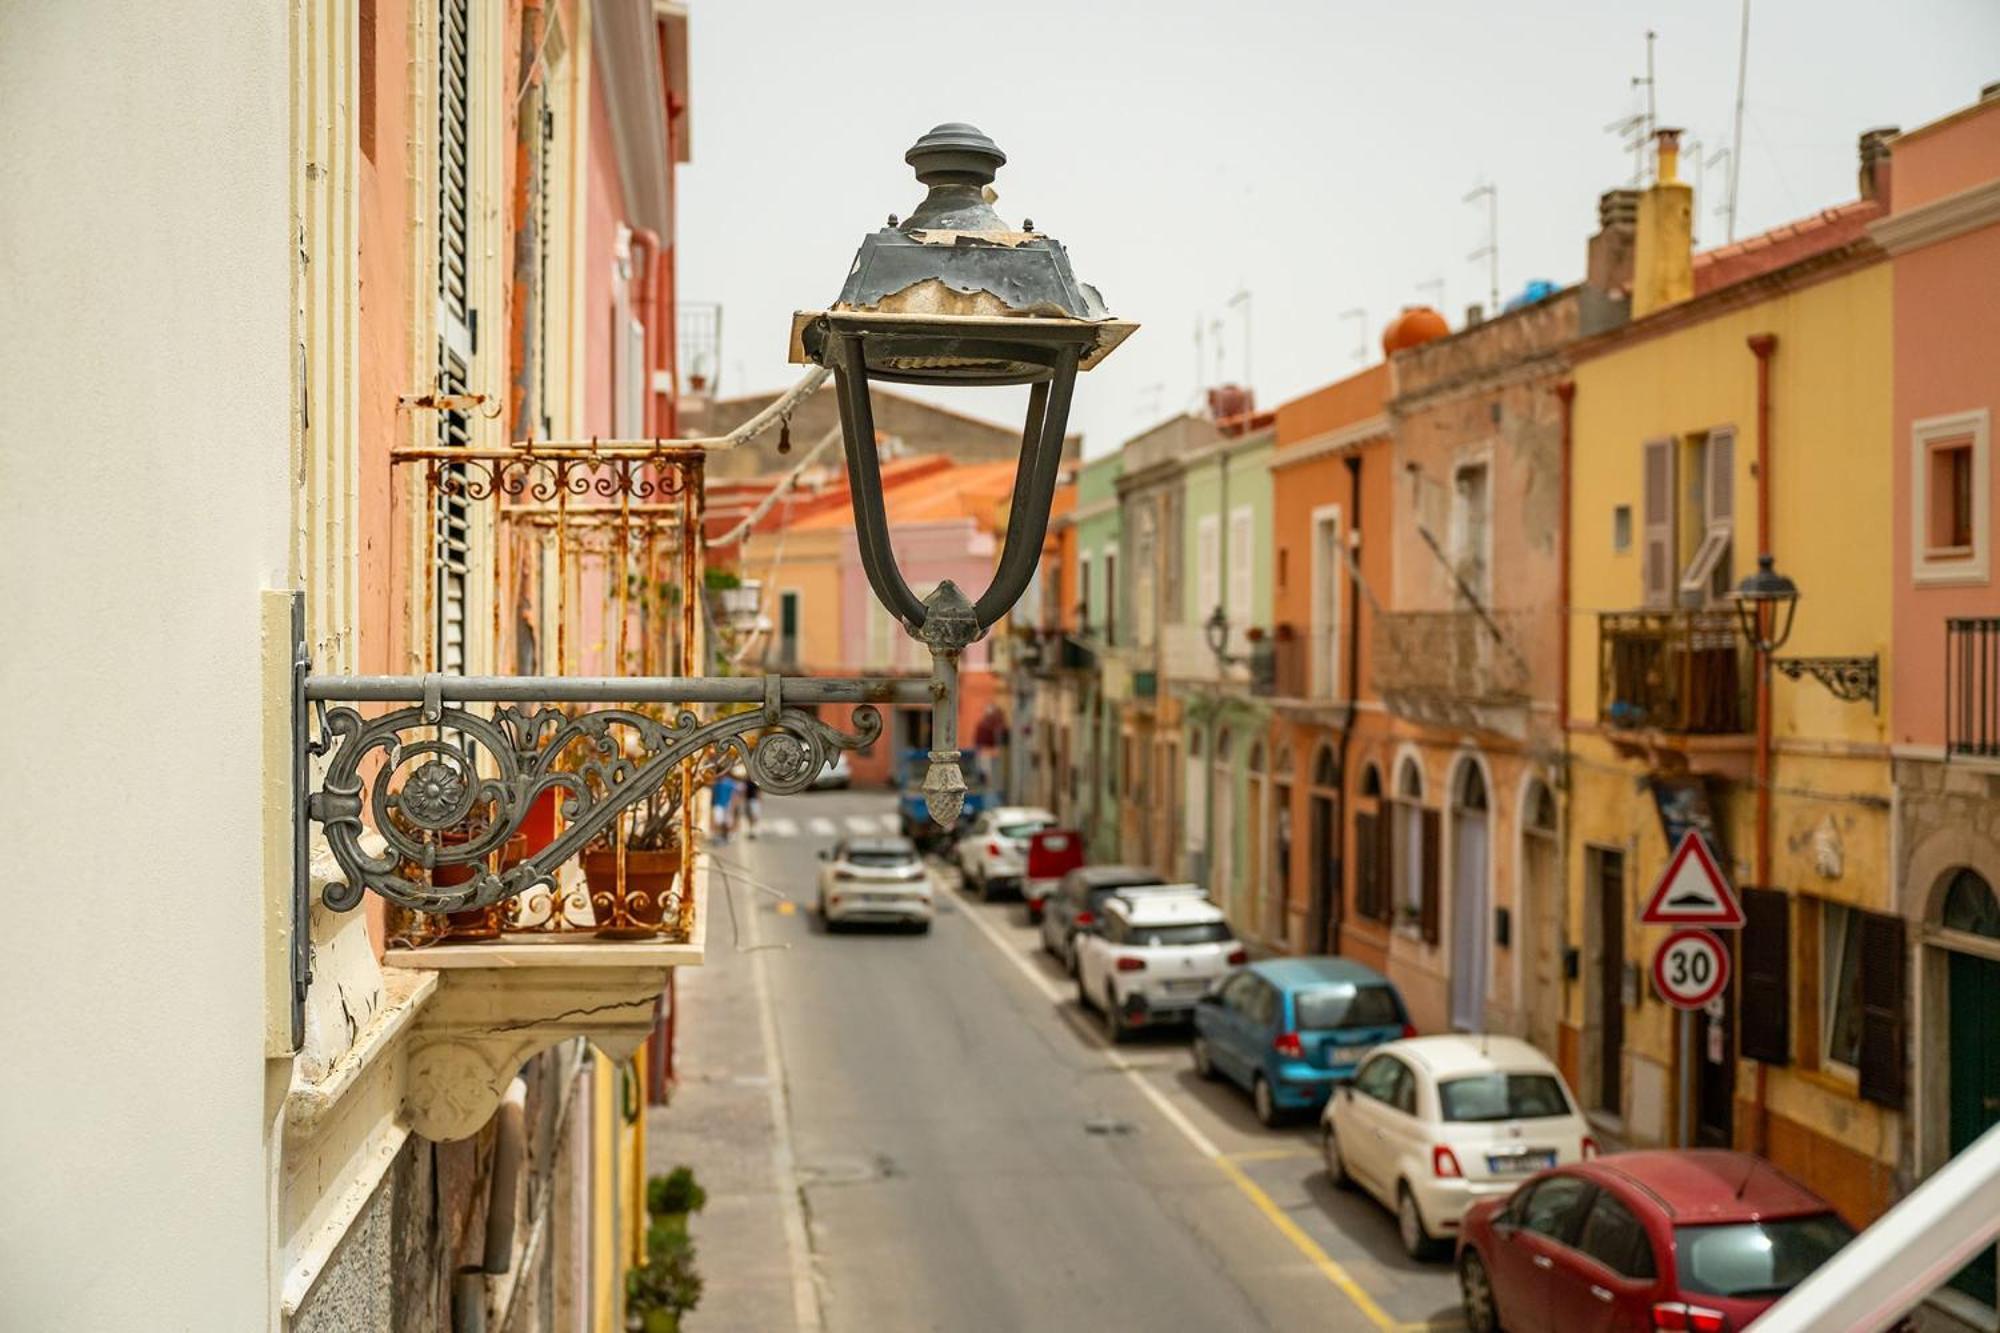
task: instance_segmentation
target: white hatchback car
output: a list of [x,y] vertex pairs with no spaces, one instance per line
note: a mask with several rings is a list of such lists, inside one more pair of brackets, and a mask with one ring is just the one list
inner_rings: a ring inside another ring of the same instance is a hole
[[913,841],[899,836],[849,838],[821,852],[817,905],[822,921],[830,928],[846,923],[862,921],[909,925],[921,932],[929,930],[935,914],[934,890],[928,868]]
[[1103,903],[1096,926],[1074,938],[1079,1004],[1102,1011],[1109,1038],[1119,1042],[1137,1027],[1183,1022],[1191,1018],[1198,1000],[1232,969],[1248,961],[1247,951],[1237,942],[1224,914],[1198,885],[1142,886],[1111,894]]
[[1358,1185],[1396,1212],[1402,1242],[1410,1256],[1423,1259],[1442,1251],[1456,1236],[1462,1215],[1473,1201],[1508,1194],[1535,1172],[1597,1155],[1597,1145],[1558,1070],[1538,1049],[1514,1037],[1459,1034],[1410,1038],[1382,1044],[1332,1096],[1322,1115],[1322,1145],[1328,1176],[1336,1186]]
[[980,897],[987,898],[998,888],[1020,888],[1025,872],[1028,847],[1033,835],[1056,825],[1055,815],[1043,808],[1004,806],[982,811],[956,844],[955,855],[966,887],[976,889]]

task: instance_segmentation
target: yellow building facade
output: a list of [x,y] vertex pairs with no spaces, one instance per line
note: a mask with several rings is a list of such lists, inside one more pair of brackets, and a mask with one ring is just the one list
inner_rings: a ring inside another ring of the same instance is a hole
[[[1643,303],[1651,312],[1575,352],[1569,567],[1564,1066],[1587,1105],[1629,1144],[1715,1144],[1761,1152],[1864,1223],[1896,1198],[1905,992],[1890,856],[1892,778],[1888,753],[1890,615],[1891,271],[1862,229],[1870,211],[1856,205],[1824,215],[1818,236],[1788,235],[1762,267],[1722,251],[1716,264]],[[1745,930],[1725,933],[1736,973],[1720,1001],[1694,1016],[1688,1049],[1649,972],[1668,927],[1639,925],[1639,915],[1686,828],[1702,829],[1752,914]],[[1794,625],[1768,684],[1768,749],[1760,756],[1758,658],[1740,631],[1730,592],[1765,552],[1800,588]],[[1860,666],[1843,677],[1829,659],[1873,657],[1880,668],[1875,698],[1852,697]]]

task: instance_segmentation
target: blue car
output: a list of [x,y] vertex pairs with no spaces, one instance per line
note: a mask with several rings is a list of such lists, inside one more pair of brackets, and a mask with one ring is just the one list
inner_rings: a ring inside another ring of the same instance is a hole
[[1415,1034],[1400,994],[1378,971],[1337,956],[1265,959],[1234,971],[1198,1003],[1194,1016],[1193,1059],[1197,1072],[1206,1078],[1225,1077],[1249,1090],[1259,1122],[1270,1127],[1291,1113],[1318,1112],[1338,1082],[1352,1076],[1357,1065],[1380,1043]]

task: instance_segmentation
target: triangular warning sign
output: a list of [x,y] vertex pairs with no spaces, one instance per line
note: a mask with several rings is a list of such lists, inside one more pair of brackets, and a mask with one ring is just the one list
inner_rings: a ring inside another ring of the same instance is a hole
[[1720,871],[1702,835],[1692,829],[1684,835],[1640,916],[1641,924],[1702,925],[1739,928],[1745,923],[1739,900]]

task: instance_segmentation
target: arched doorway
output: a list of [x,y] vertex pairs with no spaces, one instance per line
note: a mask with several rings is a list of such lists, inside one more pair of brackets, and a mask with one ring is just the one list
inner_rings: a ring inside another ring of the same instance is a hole
[[1340,891],[1341,869],[1335,838],[1338,822],[1339,771],[1335,750],[1331,744],[1322,744],[1314,756],[1309,789],[1309,903],[1305,949],[1309,952],[1337,953],[1340,918]]
[[1394,882],[1391,920],[1417,923],[1427,944],[1435,944],[1437,939],[1427,903],[1425,849],[1428,840],[1425,835],[1426,815],[1435,819],[1435,812],[1423,809],[1424,787],[1422,770],[1414,756],[1405,755],[1398,768],[1393,815],[1396,823],[1392,861]]
[[[1944,986],[1946,1007],[1943,1098],[1947,1151],[1955,1156],[2000,1121],[2000,1007],[1994,1000],[2000,989],[2000,899],[1991,883],[1975,869],[1960,867],[1948,873],[1941,891],[1931,941],[1944,950]],[[1990,1309],[2000,1304],[2000,1252],[1990,1246],[1951,1279],[1951,1286]]]
[[1293,823],[1292,813],[1294,758],[1289,746],[1280,745],[1272,771],[1271,866],[1267,896],[1267,927],[1269,938],[1289,948],[1294,947],[1290,932]]
[[1490,913],[1489,798],[1481,764],[1471,757],[1462,760],[1451,788],[1451,899],[1450,1022],[1457,1031],[1485,1030],[1485,1003],[1490,972]]
[[1239,901],[1230,909],[1230,917],[1240,925],[1254,921],[1256,933],[1269,942],[1268,914],[1261,909],[1268,891],[1266,857],[1269,817],[1266,749],[1261,739],[1253,737],[1249,749],[1245,807],[1246,841],[1245,873]]
[[1557,1050],[1560,997],[1560,918],[1562,898],[1559,873],[1561,844],[1556,803],[1548,784],[1531,777],[1523,794],[1519,856],[1519,896],[1524,920],[1519,935],[1521,989],[1524,1031],[1529,1042],[1546,1051]]
[[1210,885],[1211,898],[1228,908],[1233,892],[1235,870],[1233,850],[1235,813],[1232,766],[1234,740],[1230,731],[1226,727],[1218,732],[1214,748],[1211,798],[1214,804],[1211,853],[1213,869]]

